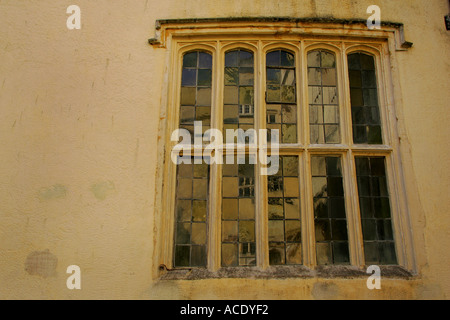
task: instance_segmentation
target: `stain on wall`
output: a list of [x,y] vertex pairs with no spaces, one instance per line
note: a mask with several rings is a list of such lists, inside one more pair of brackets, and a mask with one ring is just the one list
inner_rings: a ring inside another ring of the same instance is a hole
[[113,182],[111,181],[101,181],[103,182],[98,182],[92,185],[90,190],[98,200],[104,200],[109,196],[115,193],[115,186]]
[[59,199],[65,198],[67,194],[67,188],[63,185],[59,184],[49,187],[45,187],[39,190],[38,194],[38,198],[42,201],[46,201],[50,200]]
[[25,270],[31,275],[36,275],[45,278],[51,277],[56,275],[56,270],[58,259],[57,261],[57,256],[53,255],[48,249],[44,251],[36,251],[29,254],[26,259],[25,264]]

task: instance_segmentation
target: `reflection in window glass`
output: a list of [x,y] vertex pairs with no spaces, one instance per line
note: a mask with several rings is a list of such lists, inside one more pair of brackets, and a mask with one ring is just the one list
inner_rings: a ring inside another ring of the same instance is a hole
[[296,93],[296,86],[295,63],[294,55],[288,52],[281,50],[276,50],[268,53],[266,57],[266,85],[267,91],[266,95],[267,111],[266,118],[267,116],[268,142],[271,138],[271,130],[276,129],[280,131],[281,143],[297,143],[297,116]]
[[311,161],[314,210],[315,226],[316,248],[317,264],[321,265],[340,264],[350,264],[349,253],[347,227],[342,173],[341,166],[341,161],[339,157],[312,156]]
[[[224,130],[231,129],[235,130],[240,128],[245,131],[254,127],[254,60],[253,53],[241,50],[236,50],[225,53],[224,88],[224,105],[223,109],[224,125]],[[226,134],[223,135],[225,140]]]
[[224,161],[223,170],[222,201],[222,267],[243,266],[256,266],[255,214],[255,170],[254,161],[250,161],[248,156],[242,156],[241,160],[246,162],[239,165],[236,157],[233,165]]
[[212,56],[208,53],[197,51],[187,53],[183,56],[183,60],[180,115],[180,127],[189,130],[193,139],[194,135],[194,121],[202,121],[203,128],[203,132],[210,128],[211,112],[212,63]]
[[364,244],[365,260],[367,265],[372,264],[397,264],[395,246],[392,227],[392,222],[390,210],[390,204],[385,171],[385,159],[382,157],[355,157],[358,186],[362,228]]
[[382,144],[381,122],[379,110],[377,87],[374,57],[363,53],[353,53],[348,56],[348,63],[351,101],[353,132],[353,137],[354,143],[369,144]]
[[270,265],[279,265],[302,264],[301,234],[300,207],[299,182],[299,165],[298,156],[281,156],[279,170],[276,175],[268,176],[268,206],[269,220],[268,224],[269,236],[269,259]]
[[206,267],[207,228],[209,193],[209,167],[206,163],[198,164],[180,164],[177,165],[177,181],[175,214],[176,212],[174,266],[177,267]]
[[339,112],[339,107],[337,87],[336,58],[334,54],[326,51],[319,51],[308,52],[308,75],[310,118],[310,135],[312,144],[324,144],[340,143]]

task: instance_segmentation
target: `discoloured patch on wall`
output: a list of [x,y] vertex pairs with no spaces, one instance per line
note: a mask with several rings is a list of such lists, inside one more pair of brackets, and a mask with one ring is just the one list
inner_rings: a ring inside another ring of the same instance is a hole
[[65,198],[67,194],[67,189],[64,185],[58,184],[50,187],[48,187],[43,188],[38,192],[38,196],[41,201],[45,201]]
[[103,181],[93,184],[91,187],[91,191],[97,199],[101,200],[105,200],[107,197],[115,193],[115,186],[113,182],[111,181]]
[[54,255],[47,249],[47,250],[39,252],[40,251],[36,251],[29,254],[25,262],[25,270],[31,275],[36,275],[45,278],[51,277],[56,275],[56,269],[58,260],[56,256]]
[[335,299],[339,297],[339,289],[337,285],[333,283],[322,282],[318,282],[313,285],[313,287],[311,293],[314,299],[321,300],[330,300]]

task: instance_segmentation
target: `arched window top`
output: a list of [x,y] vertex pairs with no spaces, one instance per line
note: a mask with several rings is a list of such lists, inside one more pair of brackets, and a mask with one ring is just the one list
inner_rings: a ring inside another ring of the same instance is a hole
[[183,56],[183,68],[189,68],[208,69],[212,69],[212,56],[210,53],[200,50],[193,50],[195,51],[190,51],[185,53]]
[[369,53],[363,52],[355,52],[348,55],[349,70],[375,70],[375,60],[373,55]]
[[228,67],[253,67],[254,65],[254,53],[245,49],[233,49],[225,53],[225,66]]
[[280,49],[276,49],[267,53],[266,58],[266,66],[268,67],[283,68],[294,68],[295,66],[295,58],[294,53],[291,52],[286,50]]
[[325,49],[317,49],[309,52],[308,53],[308,67],[327,68],[335,68],[336,66],[336,57],[335,53]]

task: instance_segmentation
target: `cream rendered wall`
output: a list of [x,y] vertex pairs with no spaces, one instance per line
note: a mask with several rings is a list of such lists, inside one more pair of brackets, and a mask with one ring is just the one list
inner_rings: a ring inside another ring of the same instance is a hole
[[[450,9],[446,0],[368,0],[210,1],[188,0],[100,0],[96,1],[78,0],[0,0],[0,299],[76,299],[233,298],[238,299],[275,298],[307,299],[314,298],[368,298],[385,299],[450,298],[450,254],[448,248],[450,243],[449,184],[448,102],[450,98],[449,74],[450,32],[445,30],[444,17]],[[382,290],[370,291],[365,287],[365,279],[253,280],[216,280],[157,282],[151,276],[155,224],[153,213],[155,193],[156,151],[166,50],[148,46],[147,39],[154,36],[155,19],[265,16],[367,18],[366,9],[371,3],[381,6],[382,20],[405,23],[406,39],[414,43],[413,49],[397,54],[401,90],[403,107],[398,113],[405,178],[419,275],[413,280],[384,280]],[[66,27],[66,8],[73,3],[81,7],[83,29],[70,31]],[[71,291],[66,288],[66,268],[74,263],[82,269],[82,290]],[[48,264],[38,270],[32,260],[33,254],[47,259]]]

